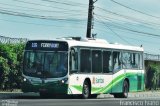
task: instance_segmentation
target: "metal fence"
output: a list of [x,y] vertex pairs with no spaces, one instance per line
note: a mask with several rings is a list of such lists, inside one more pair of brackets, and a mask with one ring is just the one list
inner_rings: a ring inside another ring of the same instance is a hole
[[2,36],[0,34],[0,44],[10,44],[23,43],[27,42],[29,40],[26,38],[13,38]]
[[144,53],[144,60],[156,61],[160,61],[160,55],[156,55],[152,54]]

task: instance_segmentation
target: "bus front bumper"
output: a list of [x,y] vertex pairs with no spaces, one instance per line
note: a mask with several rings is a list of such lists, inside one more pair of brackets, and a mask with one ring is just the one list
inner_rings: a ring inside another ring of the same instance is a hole
[[22,87],[22,91],[25,92],[36,92],[34,93],[40,92],[44,92],[56,94],[67,94],[68,90],[68,84],[63,83],[59,81],[54,82],[56,81],[45,83],[32,83],[28,81],[24,81],[26,82],[23,82]]

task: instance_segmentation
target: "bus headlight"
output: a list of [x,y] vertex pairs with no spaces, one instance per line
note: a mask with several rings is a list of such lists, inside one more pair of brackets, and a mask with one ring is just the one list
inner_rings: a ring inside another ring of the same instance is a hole
[[61,83],[64,84],[68,84],[68,78],[65,78],[61,80]]
[[22,80],[25,82],[28,80],[25,78]]

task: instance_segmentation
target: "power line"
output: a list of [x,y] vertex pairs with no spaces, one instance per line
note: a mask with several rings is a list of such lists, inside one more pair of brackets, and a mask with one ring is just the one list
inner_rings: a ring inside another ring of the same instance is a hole
[[[125,30],[136,33],[141,34],[147,35],[151,37],[151,36],[154,37],[160,37],[160,35],[159,34],[155,34],[141,31],[139,31],[132,29],[120,26],[116,25],[111,25],[114,26],[116,28],[120,29]],[[104,19],[108,21],[109,21],[113,23],[111,20]],[[104,24],[103,20],[102,22],[98,21],[101,23],[103,22],[103,24]],[[102,16],[102,18],[103,18],[103,17]],[[105,22],[105,24],[106,24],[106,23]]]
[[[68,5],[68,6],[85,6],[81,4],[77,4],[72,2],[72,3],[70,2],[70,3],[64,2],[64,1],[63,2],[55,1],[54,0],[41,0],[41,1],[50,2],[50,3],[57,3],[58,4]],[[86,5],[85,5],[86,6]]]
[[[152,45],[159,45],[160,43],[158,42],[153,42],[145,40],[135,38],[126,36],[125,35],[124,33],[123,37],[124,35],[126,39],[130,39],[136,41],[141,41],[146,42],[146,44],[150,43]],[[102,29],[103,28],[96,28],[96,29],[101,31],[109,33],[107,31]],[[105,24],[104,27],[105,28],[106,28]],[[98,21],[98,20],[97,19],[97,21]],[[108,24],[108,26],[109,26],[109,25]],[[132,43],[132,45],[133,45],[133,44]]]
[[156,42],[146,41],[147,40],[138,39],[131,37],[126,36],[128,37],[125,38],[131,39],[137,41],[142,41],[148,43],[146,44],[150,43],[150,45],[159,45],[160,43]]
[[139,31],[127,28],[116,26],[115,25],[116,28],[129,31],[141,34],[148,35],[149,36],[160,37],[160,35],[159,34],[155,34],[146,32]]
[[[56,11],[42,10],[36,10],[36,9],[34,10],[41,13],[43,12],[47,13],[46,12],[56,13],[56,17],[57,16],[59,16],[57,14],[66,14],[62,17],[66,17],[73,16],[71,17],[76,16],[80,16],[84,14],[85,13],[71,13],[63,11]],[[0,7],[1,10],[9,10],[7,11],[11,10],[15,10],[28,12],[29,11],[24,9],[20,9],[10,8]],[[32,10],[31,12],[33,12]]]
[[56,21],[70,21],[74,22],[75,20],[75,22],[79,21],[83,21],[84,20],[76,19],[66,19],[62,17],[63,18],[56,18],[52,16],[45,16],[39,15],[35,15],[24,13],[11,11],[0,9],[0,13],[3,14],[5,14],[15,16],[25,17],[32,18],[42,19]]
[[[70,27],[66,26],[68,27],[61,25],[55,25],[47,24],[33,23],[29,22],[19,21],[12,20],[2,19],[0,18],[1,21],[11,22],[16,23],[28,24],[32,25],[41,26],[54,27],[67,28],[72,28],[70,29],[77,28],[82,28],[84,27],[79,27],[73,26],[75,27]],[[82,24],[82,23],[81,22],[81,24]]]
[[[152,45],[159,45],[160,43],[156,42],[146,41],[147,40],[137,39],[132,37],[128,37],[127,35],[127,37],[125,36],[126,39],[130,39],[136,41],[142,41],[146,43],[146,44],[150,43]],[[134,45],[132,44],[126,40],[113,30],[114,29],[109,28],[107,29],[111,30],[110,29],[112,30],[112,34],[113,33],[117,36],[122,40],[131,45]],[[99,22],[103,24],[106,29],[107,25],[109,27],[110,26],[106,24],[99,21]],[[107,30],[98,29],[98,30],[105,31]],[[98,21],[97,18],[96,20]],[[96,29],[97,29],[97,28],[96,27]],[[124,35],[123,34],[123,36],[124,36]]]
[[[79,5],[88,6],[88,4],[81,3],[75,2],[68,0],[67,1],[67,5],[69,1],[69,3],[75,5]],[[57,0],[62,2],[59,3],[66,3],[66,0]],[[41,0],[44,1],[51,1],[51,2],[56,0]]]
[[[74,12],[78,13],[76,12],[87,13],[86,11],[77,10],[73,10],[73,11],[70,9],[69,10],[65,8],[57,7],[53,7],[53,6],[51,7],[55,9],[53,10],[39,9],[30,7],[22,6],[10,4],[2,3],[0,3],[0,4],[5,6],[6,8],[6,6],[13,7],[20,8],[20,10],[29,9],[25,11],[27,11],[32,10],[40,12],[52,12],[61,13],[61,12],[65,13],[69,13],[73,12],[72,13]],[[60,9],[58,11],[54,10],[56,9]],[[34,3],[34,5],[35,5],[35,4]],[[48,6],[47,5],[47,7],[48,7]]]
[[155,16],[144,12],[138,10],[125,5],[114,0],[109,0],[121,6],[131,10],[142,14],[148,16],[158,19],[160,19],[160,17]]
[[[115,35],[123,41],[131,45],[132,45],[132,44],[128,42],[128,41],[123,38],[111,28],[106,24],[103,22],[101,23],[103,24]],[[98,21],[98,20],[97,19],[97,21]]]
[[[97,14],[94,14],[94,15],[102,17],[106,19],[107,20],[113,21],[117,22],[116,21],[123,23],[121,22],[126,23],[129,25],[134,25],[132,24],[133,22],[131,24],[131,22],[118,19],[111,17],[106,16]],[[147,21],[146,24],[142,24],[144,23],[139,23],[140,25],[144,25],[142,26],[152,29],[150,28],[155,29],[160,29],[160,28],[154,25],[147,23]],[[136,22],[135,22],[133,23],[138,23]],[[148,24],[150,25],[145,25]],[[114,19],[115,20],[113,20],[113,19]]]
[[128,20],[133,20],[131,21],[142,23],[148,25],[155,25],[160,26],[160,24],[159,23],[155,23],[153,22],[147,21],[140,19],[135,18],[128,16],[124,15],[114,12],[113,12],[109,10],[104,9],[100,7],[95,6],[97,7],[96,8],[108,13],[115,15]]
[[[117,24],[117,23],[112,21],[113,18],[107,17],[102,15],[96,14],[94,15],[102,18],[106,21],[111,22],[115,24]],[[129,22],[123,21],[116,19],[113,21],[117,20],[116,21],[124,22],[128,24],[129,24]],[[119,26],[123,26],[125,25],[121,25]],[[151,28],[150,26],[149,28]]]
[[72,11],[78,12],[80,10],[71,9],[59,7],[51,6],[43,4],[39,4],[37,3],[24,1],[18,0],[12,0],[15,1],[27,4],[31,4],[32,5],[45,7],[50,8],[59,9],[64,10],[68,10],[74,12]]

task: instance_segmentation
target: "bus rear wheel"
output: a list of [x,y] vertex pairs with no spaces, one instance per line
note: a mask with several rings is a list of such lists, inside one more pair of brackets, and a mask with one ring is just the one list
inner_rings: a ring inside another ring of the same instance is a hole
[[118,93],[114,94],[114,97],[117,98],[127,98],[128,96],[129,89],[129,85],[127,81],[126,80],[123,82],[122,93]]
[[122,98],[127,98],[128,96],[129,89],[129,85],[127,81],[125,80],[123,84],[123,87]]
[[90,87],[88,81],[85,81],[83,85],[82,96],[84,99],[88,99],[90,96]]

